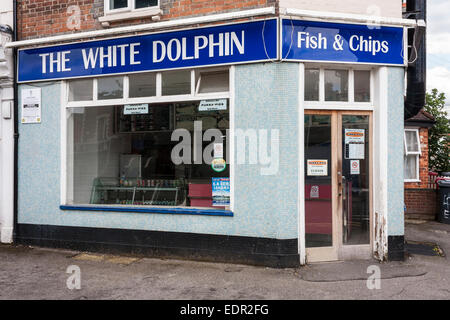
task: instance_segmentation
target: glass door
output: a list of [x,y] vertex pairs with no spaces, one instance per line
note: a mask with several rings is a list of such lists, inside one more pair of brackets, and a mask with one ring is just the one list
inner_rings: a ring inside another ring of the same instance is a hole
[[336,150],[337,144],[337,119],[336,114],[329,112],[305,112],[304,129],[304,151],[305,159],[304,164],[305,180],[305,243],[307,254],[307,261],[311,262],[316,261],[322,261],[337,260],[337,222],[335,213],[337,209],[337,181],[335,173],[337,162],[337,154]]
[[330,261],[351,258],[368,258],[371,254],[371,199],[372,195],[371,182],[371,114],[362,112],[358,113],[335,111],[305,111],[304,126],[304,147],[305,199],[304,203],[305,217],[305,241],[307,262],[322,261]]
[[339,184],[340,188],[342,205],[343,232],[343,236],[342,240],[344,245],[357,245],[370,244],[370,163],[369,158],[370,154],[369,145],[369,115],[342,115],[342,151],[343,157]]

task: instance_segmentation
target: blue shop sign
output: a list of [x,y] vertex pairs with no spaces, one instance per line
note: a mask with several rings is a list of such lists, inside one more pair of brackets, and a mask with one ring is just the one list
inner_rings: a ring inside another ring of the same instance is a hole
[[40,48],[19,50],[18,59],[18,82],[48,80],[149,71],[243,63],[265,61],[278,59],[278,19],[269,19],[265,21],[239,23],[193,29],[143,35],[77,43]]
[[404,31],[402,27],[393,27],[316,22],[286,19],[282,19],[282,58],[287,60],[298,61],[307,61],[375,64],[392,65],[405,65],[404,52]]

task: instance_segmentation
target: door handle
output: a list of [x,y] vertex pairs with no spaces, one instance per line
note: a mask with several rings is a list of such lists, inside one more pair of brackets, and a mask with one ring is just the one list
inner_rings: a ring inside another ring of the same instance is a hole
[[345,176],[340,176],[339,183],[338,182],[339,187],[338,194],[339,192],[339,197],[345,196],[346,188],[346,180]]

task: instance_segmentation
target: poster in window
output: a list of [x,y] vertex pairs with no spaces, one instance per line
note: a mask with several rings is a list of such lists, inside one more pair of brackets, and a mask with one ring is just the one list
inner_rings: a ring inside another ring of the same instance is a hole
[[22,112],[21,117],[21,121],[23,124],[36,123],[41,123],[41,88],[34,88],[32,89],[22,89],[21,96],[22,99],[21,104],[21,110]]
[[328,176],[328,160],[307,160],[307,175],[310,176]]
[[213,206],[221,207],[225,207],[230,205],[230,178],[212,178],[212,192]]
[[360,143],[364,144],[365,142],[365,129],[345,129],[345,144],[349,144]]

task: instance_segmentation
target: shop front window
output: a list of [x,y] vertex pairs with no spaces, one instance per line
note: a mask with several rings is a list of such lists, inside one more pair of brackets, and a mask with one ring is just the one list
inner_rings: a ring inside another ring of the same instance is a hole
[[82,79],[80,80],[74,80],[70,82],[69,91],[69,96],[68,100],[71,101],[88,101],[93,99],[93,80],[91,79]]
[[370,102],[370,97],[371,99],[370,92],[370,71],[365,71],[355,70],[354,73],[354,96],[355,102]]
[[[86,80],[74,80],[68,82],[68,99],[66,133],[67,139],[67,184],[66,205],[149,206],[230,209],[229,191],[222,193],[214,191],[218,183],[221,187],[230,185],[230,170],[227,159],[229,154],[227,140],[229,126],[228,69],[210,72],[205,68],[202,83],[199,72],[192,70],[134,74]],[[202,88],[198,96],[194,91],[194,80]],[[97,99],[92,99],[92,92],[98,94]],[[183,97],[191,98],[183,101]],[[202,99],[202,94],[208,95]]]
[[321,108],[325,104],[340,104],[358,104],[368,106],[372,101],[372,75],[370,70],[339,69],[335,69],[320,67],[315,67],[314,66],[305,68],[304,77],[304,100],[309,108],[316,105]]
[[[68,140],[73,175],[71,188],[72,192],[73,204],[118,205],[153,205],[164,206],[213,207],[212,190],[212,178],[229,178],[229,166],[220,172],[216,172],[209,161],[203,155],[209,144],[220,144],[223,151],[221,158],[226,159],[226,137],[230,115],[227,110],[213,111],[199,111],[200,101],[141,106],[140,114],[129,114],[130,106],[109,106],[69,109],[69,126],[72,130]],[[222,141],[202,141],[207,129],[217,129],[217,137]],[[178,141],[176,129],[181,134],[185,134],[192,139]],[[194,159],[196,148],[202,148],[200,159]],[[180,157],[189,160],[178,164]],[[201,145],[195,145],[197,139],[202,139]],[[191,153],[187,158],[185,152]]]
[[348,70],[325,70],[325,101],[348,101]]
[[98,99],[100,100],[113,99],[118,99],[123,98],[123,77],[105,77],[103,78],[99,78],[98,81]]
[[306,69],[305,72],[305,101],[319,101],[319,84],[320,70],[318,69]]

